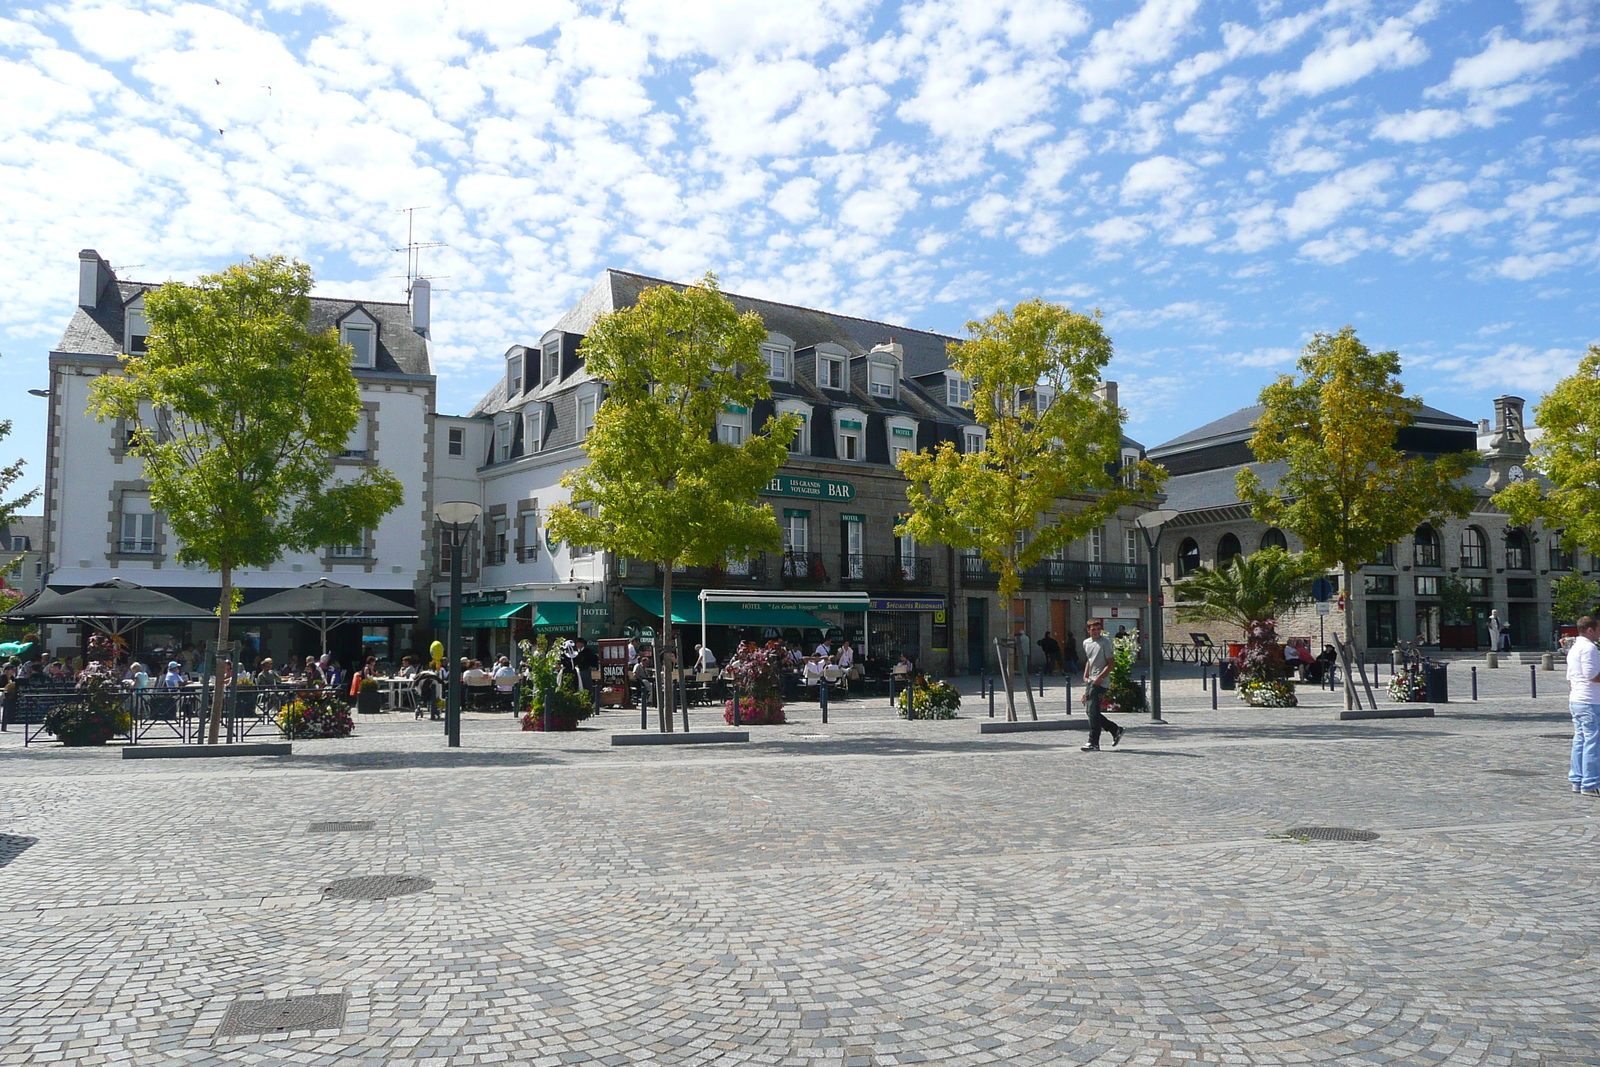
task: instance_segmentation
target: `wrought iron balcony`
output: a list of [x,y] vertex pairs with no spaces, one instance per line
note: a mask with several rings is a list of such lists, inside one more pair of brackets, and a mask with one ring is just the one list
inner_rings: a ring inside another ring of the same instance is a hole
[[[720,566],[695,566],[681,565],[673,568],[674,582],[715,587],[754,585],[765,582],[769,573],[765,557],[758,555],[752,559],[728,562]],[[629,579],[640,578],[658,585],[662,577],[660,565],[647,561],[631,560],[629,564]]]
[[824,584],[830,579],[822,553],[788,551],[780,555],[780,576],[785,586],[815,586]]
[[[1145,589],[1147,581],[1146,565],[1075,560],[1043,560],[1026,569],[1021,576],[1024,588]],[[979,556],[961,556],[962,584],[970,586],[993,586],[998,584],[999,574]]]
[[846,554],[841,557],[839,575],[841,583],[870,586],[876,588],[926,588],[932,585],[932,562],[930,557],[907,558],[896,555],[876,555]]

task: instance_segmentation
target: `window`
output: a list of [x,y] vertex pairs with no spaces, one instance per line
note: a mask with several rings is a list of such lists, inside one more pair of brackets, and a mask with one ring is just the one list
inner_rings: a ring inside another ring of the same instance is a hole
[[129,347],[130,354],[143,354],[147,352],[147,335],[140,333],[130,334]]
[[761,348],[767,378],[771,380],[786,381],[790,380],[790,356],[789,349],[783,345],[763,344]]
[[1417,575],[1415,579],[1415,592],[1418,597],[1435,597],[1439,595],[1439,576],[1425,575]]
[[1139,473],[1137,469],[1139,458],[1137,451],[1125,450],[1122,454],[1122,480],[1125,486],[1132,488],[1137,488],[1139,481]]
[[539,517],[536,509],[520,513],[517,520],[520,526],[518,556],[519,562],[529,562],[538,559],[540,544]]
[[[1369,565],[1392,567],[1394,563],[1395,556],[1394,551],[1394,545],[1390,544],[1385,546],[1375,557],[1373,560],[1369,561]],[[1269,531],[1270,534],[1275,531]]]
[[1574,553],[1564,548],[1561,532],[1553,532],[1548,535],[1549,539],[1549,567],[1551,571],[1564,572],[1574,570],[1576,562]]
[[874,397],[895,398],[898,378],[898,369],[896,363],[874,359],[869,362],[868,373],[869,394]]
[[1460,548],[1460,564],[1461,568],[1482,569],[1487,568],[1487,540],[1482,530],[1474,526],[1469,526],[1462,532]]
[[915,450],[915,423],[910,420],[892,419],[887,422],[888,448],[891,466],[898,467],[901,456]]
[[785,509],[782,531],[783,535],[783,548],[786,553],[804,553],[808,551],[808,538],[809,512],[790,509]]
[[543,348],[543,382],[547,384],[559,380],[561,376],[561,347],[559,338],[546,343]]
[[506,377],[508,397],[514,397],[522,391],[522,377],[523,359],[520,351],[516,354],[507,357],[507,368]]
[[1104,561],[1104,527],[1100,526],[1090,529],[1088,545],[1088,559],[1092,562],[1098,563]]
[[523,451],[525,455],[541,451],[544,438],[543,427],[543,404],[535,404],[524,411],[523,420],[524,442]]
[[371,325],[358,323],[347,323],[341,327],[341,340],[352,349],[352,366],[371,369],[375,364],[375,331]]
[[744,440],[744,428],[741,420],[735,417],[724,416],[719,419],[718,426],[718,440],[722,443],[737,446],[742,445]]
[[1441,565],[1440,547],[1438,535],[1430,525],[1424,524],[1418,528],[1413,537],[1414,545],[1414,562],[1416,566],[1437,567]]
[[1185,538],[1179,545],[1177,556],[1177,572],[1179,577],[1187,576],[1197,570],[1200,565],[1199,545],[1193,538]]
[[1138,564],[1140,535],[1138,530],[1133,527],[1127,527],[1124,532],[1125,536],[1124,553],[1125,562],[1129,564]]
[[10,550],[16,552],[26,552],[31,551],[31,537],[24,535],[13,535],[10,540]]
[[843,515],[842,520],[842,544],[844,548],[843,577],[849,580],[862,580],[865,576],[864,533],[864,516],[856,515]]
[[947,405],[954,407],[970,406],[972,402],[972,388],[971,383],[958,374],[951,372],[946,373]]
[[804,413],[797,413],[801,421],[799,428],[790,443],[789,450],[791,454],[802,455],[809,455],[810,420],[808,415]]
[[368,439],[369,427],[367,413],[362,413],[359,417],[347,440],[345,448],[341,454],[341,458],[357,460],[365,460],[369,458]]
[[842,390],[846,389],[845,378],[846,356],[818,351],[817,360],[817,379],[819,387],[834,390]]
[[1391,647],[1395,644],[1396,636],[1397,605],[1392,602],[1379,601],[1366,604],[1367,632],[1368,647]]
[[1041,385],[1032,390],[1031,406],[1036,413],[1042,414],[1048,411],[1055,398],[1055,392],[1053,387]]
[[577,401],[577,430],[579,440],[585,439],[594,426],[599,397],[591,393],[584,396],[580,396]]
[[982,429],[969,427],[963,430],[963,452],[967,454],[975,454],[984,450],[986,439],[986,433]]
[[464,427],[449,427],[448,432],[448,454],[452,456],[462,456],[464,452]]
[[124,554],[154,554],[157,550],[155,530],[155,516],[147,494],[125,494],[122,499],[121,527],[118,551]]
[[[440,524],[435,531],[435,551],[436,573],[443,576],[449,576],[451,572],[451,552],[450,529]],[[477,526],[462,532],[460,545],[463,577],[471,577],[476,569],[473,562],[473,555],[479,533]]]
[[864,432],[865,416],[854,410],[840,413],[838,419],[838,458],[845,460],[860,460],[864,458]]
[[1489,596],[1488,583],[1488,578],[1484,576],[1468,576],[1460,580],[1470,596],[1483,598]]
[[[571,545],[571,556],[574,560],[591,558],[595,553],[594,547],[590,545]],[[575,506],[575,510],[588,517],[594,517],[596,513],[595,504]]]
[[1227,533],[1219,540],[1217,548],[1217,569],[1221,570],[1227,567],[1242,554],[1242,549],[1238,539],[1233,533]]
[[489,566],[505,565],[509,555],[509,521],[504,514],[490,518],[485,563]]
[[364,559],[367,554],[365,543],[356,543],[354,544],[338,544],[331,546],[330,554],[333,559]]
[[501,419],[496,423],[495,434],[495,452],[496,462],[507,462],[511,457],[511,452],[513,436],[513,423],[508,419]]
[[1387,596],[1396,596],[1396,575],[1364,575],[1366,593],[1370,595]]
[[[905,580],[912,581],[916,579],[917,566],[915,537],[908,533],[896,537],[897,551],[901,573]],[[908,516],[897,516],[897,522],[903,522]]]
[[1526,531],[1519,529],[1507,530],[1506,536],[1505,565],[1508,570],[1530,570],[1532,555]]
[[1261,535],[1259,545],[1260,549],[1276,548],[1287,552],[1288,547],[1286,538],[1282,531],[1276,528],[1270,528]]

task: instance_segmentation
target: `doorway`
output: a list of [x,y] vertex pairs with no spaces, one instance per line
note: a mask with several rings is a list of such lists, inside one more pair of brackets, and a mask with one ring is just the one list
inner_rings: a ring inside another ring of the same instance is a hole
[[986,659],[986,628],[987,598],[968,597],[967,602],[967,653],[969,673],[979,675],[984,674]]

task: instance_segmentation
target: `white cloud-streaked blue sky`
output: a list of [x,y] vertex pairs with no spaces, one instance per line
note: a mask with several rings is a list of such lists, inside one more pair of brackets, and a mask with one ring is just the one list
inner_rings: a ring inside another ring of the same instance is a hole
[[488,385],[508,344],[535,339],[608,265],[684,280],[713,268],[731,290],[954,333],[969,319],[1035,294],[1106,312],[1131,433],[1153,445],[1249,402],[1314,331],[1353,323],[1371,345],[1401,350],[1410,387],[1437,405],[1477,419],[1502,390],[1536,398],[1599,337],[1600,5],[1582,0],[1254,3],[1159,0],[1085,4],[1047,0],[929,0],[897,6],[864,0],[536,2],[409,0],[199,4],[17,1],[0,10],[0,375],[17,431],[4,449],[41,461],[44,405],[22,391],[45,383],[46,358],[75,303],[77,250],[94,246],[134,279],[186,278],[250,254],[283,251],[311,261],[326,294],[401,299],[406,206],[421,205],[418,237],[448,244],[431,252],[441,410],[464,411]]

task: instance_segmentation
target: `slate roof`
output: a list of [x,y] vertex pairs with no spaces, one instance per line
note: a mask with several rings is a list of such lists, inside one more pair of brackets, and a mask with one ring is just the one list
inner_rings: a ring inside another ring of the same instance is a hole
[[1252,467],[1266,488],[1274,488],[1288,466],[1284,460],[1269,463],[1237,465],[1170,477],[1163,486],[1166,499],[1163,507],[1185,512],[1230,505],[1239,503],[1236,490],[1236,474],[1246,466]]
[[[432,375],[426,339],[411,328],[410,307],[404,302],[361,301],[324,297],[311,297],[311,325],[318,329],[332,327],[349,312],[359,306],[377,323],[378,343],[374,371],[420,376]],[[65,355],[118,356],[122,354],[126,306],[139,295],[158,286],[154,283],[119,281],[102,291],[98,304],[93,309],[77,308],[54,352]]]
[[[1151,448],[1148,455],[1152,459],[1158,459],[1165,455],[1218,444],[1247,440],[1253,435],[1254,424],[1263,409],[1261,405],[1252,405],[1237,410],[1225,416]],[[1423,404],[1412,424],[1423,427],[1457,429],[1476,431],[1477,423]]]

